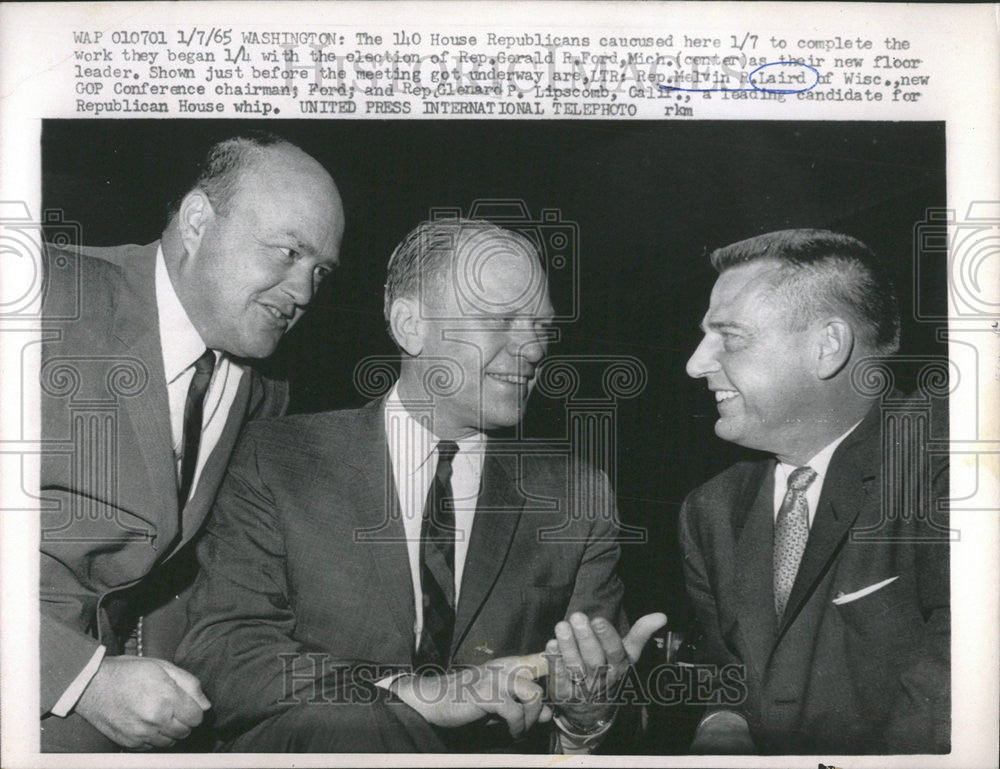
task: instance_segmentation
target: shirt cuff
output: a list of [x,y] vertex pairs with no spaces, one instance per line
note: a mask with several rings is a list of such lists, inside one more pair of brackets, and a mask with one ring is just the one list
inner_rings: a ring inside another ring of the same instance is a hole
[[391,691],[391,687],[394,682],[401,678],[412,674],[408,672],[399,673],[390,675],[373,682],[373,685],[380,688]]
[[576,733],[572,729],[563,718],[557,715],[553,716],[553,721],[557,727],[557,732],[554,752],[565,755],[587,755],[603,741],[614,722],[614,713],[598,730],[585,735]]
[[58,717],[66,717],[73,708],[97,671],[106,653],[106,646],[98,646],[90,660],[64,692],[49,713]]
[[723,718],[731,724],[737,723],[737,718],[743,727],[749,728],[746,718],[741,714],[733,710],[725,709],[721,709],[708,712],[700,721],[697,728],[699,729],[712,720],[719,720]]

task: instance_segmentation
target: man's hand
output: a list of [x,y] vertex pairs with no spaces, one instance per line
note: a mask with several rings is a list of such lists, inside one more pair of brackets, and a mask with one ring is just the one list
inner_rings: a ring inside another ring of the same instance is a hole
[[716,754],[739,755],[755,754],[757,750],[750,734],[747,722],[741,715],[735,712],[722,710],[709,713],[699,725],[689,751],[696,754]]
[[390,688],[407,704],[419,713],[430,723],[441,727],[452,728],[467,724],[489,715],[497,715],[506,722],[511,735],[516,739],[522,738],[536,722],[548,722],[552,716],[551,709],[543,703],[543,691],[535,680],[546,673],[546,659],[540,654],[498,658],[479,666],[457,669],[441,674],[427,674],[402,677],[393,682]]
[[105,656],[74,709],[93,726],[115,743],[134,750],[146,750],[167,747],[188,736],[193,728],[202,722],[203,713],[212,706],[202,691],[198,680],[191,674],[164,660],[129,656]]
[[653,633],[666,624],[668,618],[662,613],[649,614],[639,619],[623,640],[612,624],[603,618],[588,619],[585,614],[577,612],[555,626],[556,637],[547,643],[545,655],[549,663],[549,698],[568,719],[571,726],[579,726],[584,732],[610,714],[614,706],[609,694],[631,665],[638,660],[643,648]]

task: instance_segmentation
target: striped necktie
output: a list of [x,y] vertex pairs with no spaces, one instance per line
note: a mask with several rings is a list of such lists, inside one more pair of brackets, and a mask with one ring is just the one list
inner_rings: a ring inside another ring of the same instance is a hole
[[454,502],[451,484],[452,462],[459,448],[454,441],[442,441],[437,445],[438,459],[436,473],[429,489],[423,512],[420,547],[420,568],[423,614],[423,627],[414,657],[415,666],[430,664],[447,667],[455,621],[454,555],[455,547],[455,523]]

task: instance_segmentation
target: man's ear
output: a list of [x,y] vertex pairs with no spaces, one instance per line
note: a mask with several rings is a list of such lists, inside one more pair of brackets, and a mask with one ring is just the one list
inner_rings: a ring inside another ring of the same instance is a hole
[[390,309],[390,330],[395,341],[409,356],[416,357],[421,353],[424,345],[425,324],[421,315],[419,302],[411,298],[397,298],[393,303]]
[[178,228],[185,255],[196,254],[209,224],[215,217],[215,212],[206,194],[201,189],[195,189],[190,192],[182,199],[178,213]]
[[838,317],[833,317],[824,321],[818,330],[818,343],[817,374],[822,379],[830,379],[837,375],[850,361],[855,343],[855,336],[852,326],[846,321]]

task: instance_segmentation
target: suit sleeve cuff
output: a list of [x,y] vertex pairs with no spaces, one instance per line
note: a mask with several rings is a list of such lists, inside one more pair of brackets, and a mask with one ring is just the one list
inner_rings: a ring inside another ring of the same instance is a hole
[[51,714],[60,717],[66,717],[73,708],[97,671],[106,653],[106,646],[98,646],[90,660],[60,697],[51,710]]

